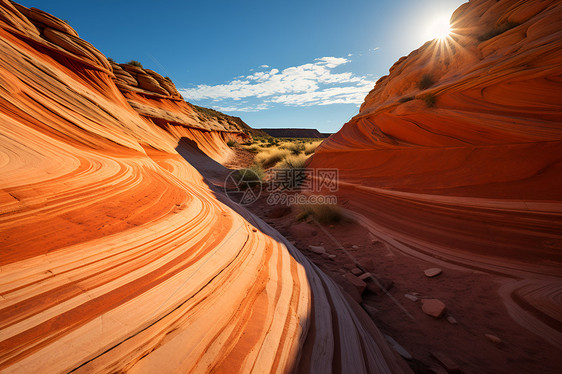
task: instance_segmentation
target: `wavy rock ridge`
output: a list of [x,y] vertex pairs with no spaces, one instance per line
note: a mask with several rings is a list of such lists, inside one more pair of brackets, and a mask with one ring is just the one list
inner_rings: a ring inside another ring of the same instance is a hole
[[219,161],[228,155],[225,139],[244,136],[245,127],[236,119],[205,113],[182,100],[171,82],[152,71],[111,63],[64,22],[44,12],[0,0],[0,372],[57,372],[286,372],[293,369],[303,372],[408,372],[408,368],[395,356],[367,315],[346,300],[334,283],[266,224],[241,209],[239,214],[218,200],[197,170],[187,161],[200,150]]
[[461,5],[451,17],[452,36],[444,41],[432,40],[409,55],[398,60],[367,96],[358,114],[337,133],[324,142],[313,156],[310,167],[339,167],[341,187],[338,195],[379,237],[400,250],[421,257],[445,260],[449,262],[509,276],[519,280],[501,290],[513,318],[562,348],[561,266],[562,258],[562,60],[562,4],[558,1],[477,0]]

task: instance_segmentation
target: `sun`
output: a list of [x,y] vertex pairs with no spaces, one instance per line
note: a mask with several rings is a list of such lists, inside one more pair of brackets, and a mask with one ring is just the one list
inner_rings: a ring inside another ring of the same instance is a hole
[[448,15],[442,15],[435,18],[431,22],[428,27],[427,34],[429,40],[436,39],[442,41],[449,37],[451,31],[451,27],[449,23],[449,19],[450,19]]

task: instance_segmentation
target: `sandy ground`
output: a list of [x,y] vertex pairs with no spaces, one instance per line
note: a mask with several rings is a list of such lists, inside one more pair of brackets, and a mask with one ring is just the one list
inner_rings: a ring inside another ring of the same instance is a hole
[[[562,366],[562,352],[538,336],[517,324],[510,316],[498,292],[500,286],[509,282],[509,278],[452,265],[436,264],[407,255],[376,238],[364,227],[349,220],[334,224],[321,226],[314,222],[297,222],[295,208],[285,212],[280,207],[267,204],[267,195],[264,191],[257,202],[247,207],[294,243],[296,247],[345,289],[350,287],[344,275],[355,267],[354,260],[347,255],[346,251],[367,270],[392,286],[387,293],[381,291],[374,293],[367,291],[363,294],[362,304],[382,332],[392,337],[414,358],[408,362],[414,371],[419,373],[444,372],[435,356],[439,356],[449,360],[451,370],[456,366],[463,373],[559,373]],[[439,318],[428,316],[421,309],[421,298],[437,298],[446,304],[445,314]],[[249,166],[252,154],[237,148],[235,158],[226,165],[232,168]],[[444,271],[434,278],[425,277],[423,270],[437,266]],[[309,245],[324,247],[328,254],[337,255],[331,259],[310,250]],[[418,293],[419,299],[413,302],[404,296],[408,293]],[[484,334],[491,334],[501,339],[501,343],[493,342]],[[453,317],[457,323],[452,325],[446,317]]]

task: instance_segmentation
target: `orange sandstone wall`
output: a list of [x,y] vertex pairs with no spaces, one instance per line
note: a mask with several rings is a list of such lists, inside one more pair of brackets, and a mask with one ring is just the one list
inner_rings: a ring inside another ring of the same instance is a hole
[[245,136],[228,121],[198,121],[191,106],[181,100],[172,86],[147,70],[128,77],[61,20],[43,12],[0,0],[0,369],[3,373],[92,372],[287,372],[295,368],[303,372],[408,372],[364,313],[348,303],[335,284],[266,224],[242,210],[243,217],[219,201],[193,166],[176,151],[184,138],[217,160],[224,156],[226,138]]
[[388,234],[407,242],[407,246],[425,251],[435,250],[465,256],[490,256],[517,261],[545,262],[562,260],[562,91],[562,4],[558,1],[510,1],[478,0],[463,4],[451,17],[453,33],[448,40],[430,42],[395,63],[387,76],[381,78],[362,104],[359,114],[321,145],[313,157],[310,167],[339,167],[341,184],[340,196],[349,206],[367,216]]

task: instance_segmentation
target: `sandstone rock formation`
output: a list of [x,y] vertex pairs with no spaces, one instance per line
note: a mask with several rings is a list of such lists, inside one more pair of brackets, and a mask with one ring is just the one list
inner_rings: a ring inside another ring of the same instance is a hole
[[219,200],[189,160],[202,152],[220,161],[228,150],[225,139],[246,136],[244,126],[235,120],[184,103],[171,82],[151,71],[113,64],[62,21],[43,12],[0,0],[0,369],[3,373],[94,372],[236,372],[393,373],[409,371],[360,307],[350,303],[335,284],[270,227],[241,208],[236,212]]
[[562,5],[561,1],[475,0],[460,6],[451,17],[452,35],[446,41],[432,40],[395,63],[387,76],[380,78],[361,106],[360,112],[319,147],[309,163],[310,167],[334,167],[339,169],[340,186],[338,194],[359,221],[369,226],[372,232],[398,250],[432,261],[436,259],[508,276],[500,291],[512,317],[556,346],[562,348],[562,308],[560,299],[562,250],[562,77]]

